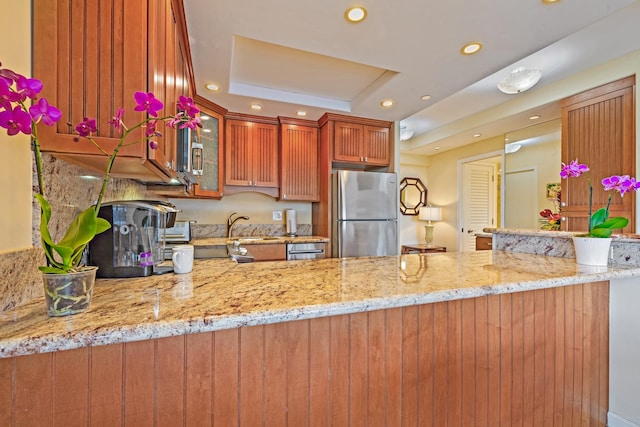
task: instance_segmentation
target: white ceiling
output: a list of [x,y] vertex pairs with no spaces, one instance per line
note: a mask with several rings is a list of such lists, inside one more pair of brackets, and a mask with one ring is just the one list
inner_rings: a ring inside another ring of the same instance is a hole
[[[356,116],[395,121],[415,132],[413,139],[403,144],[402,152],[431,153],[430,147],[436,144],[444,150],[474,141],[469,133],[481,132],[484,138],[529,125],[526,112],[467,129],[458,125],[462,119],[512,100],[515,95],[505,95],[497,90],[496,83],[519,65],[543,70],[542,80],[530,92],[570,75],[640,48],[640,2],[636,0],[561,0],[554,4],[545,4],[540,0],[453,0],[436,2],[432,0],[365,0],[358,2],[368,10],[367,20],[358,24],[346,23],[344,11],[353,4],[349,1],[273,0],[184,0],[197,93],[233,112],[271,116],[295,117],[298,110],[305,110],[309,119],[316,120],[326,111]],[[460,55],[460,48],[469,41],[480,41],[484,46],[480,53],[470,56]],[[559,116],[558,105],[554,103],[535,109],[545,120]],[[207,83],[217,84],[221,90],[212,93],[204,88]],[[392,98],[394,106],[384,109],[379,103]],[[249,108],[252,103],[259,103],[263,109],[258,112]],[[427,102],[419,98],[426,93],[432,97]]]

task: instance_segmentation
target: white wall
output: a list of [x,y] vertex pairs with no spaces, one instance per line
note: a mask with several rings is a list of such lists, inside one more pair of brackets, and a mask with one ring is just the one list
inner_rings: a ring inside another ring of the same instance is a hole
[[[10,137],[6,135],[5,129],[0,129],[0,199],[3,203],[3,208],[0,213],[0,253],[15,250],[30,248],[32,224],[31,217],[32,189],[31,184],[31,159],[30,140],[28,136],[22,134]],[[10,14],[7,10],[9,6],[3,7],[4,11],[0,15],[0,36],[3,40],[0,60],[3,68],[9,68],[23,75],[31,75],[31,37],[30,18],[31,10],[29,1],[11,2]]]
[[443,208],[442,213],[443,220],[438,222],[434,232],[436,243],[447,247],[447,251],[458,251],[458,178],[457,163],[459,159],[470,158],[482,154],[502,150],[504,146],[503,136],[483,140],[472,144],[431,156],[427,173],[429,193],[429,198],[434,204]]
[[[419,220],[417,215],[404,215],[399,212],[398,229],[399,241],[400,245],[409,244],[424,243],[424,222]],[[404,177],[419,178],[429,191],[429,185],[427,179],[427,171],[428,159],[424,156],[413,156],[409,157],[400,157],[400,168],[398,174],[398,184]],[[427,192],[427,202],[435,206],[439,206],[438,201],[431,198],[431,193]],[[437,223],[434,232],[434,244],[440,245],[438,233]]]
[[[610,336],[609,383],[610,393],[609,397],[610,427],[640,425],[640,311],[638,307],[640,300],[640,278],[611,280],[610,303]],[[625,423],[626,420],[634,424]]]

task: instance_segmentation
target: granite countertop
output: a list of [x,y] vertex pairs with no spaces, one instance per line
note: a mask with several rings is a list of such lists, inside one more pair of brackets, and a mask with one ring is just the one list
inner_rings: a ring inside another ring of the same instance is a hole
[[243,236],[237,236],[232,238],[222,237],[196,238],[191,240],[190,243],[195,246],[217,246],[230,244],[238,240],[242,245],[252,244],[276,244],[299,243],[307,243],[328,242],[331,240],[327,237],[315,236]]
[[269,262],[237,264],[228,259],[195,260],[193,273],[177,275],[173,273],[145,278],[97,280],[91,307],[87,312],[63,318],[48,318],[42,298],[0,313],[0,358],[22,355],[232,328],[419,304],[613,279],[640,275],[640,266],[583,267],[576,264],[574,259],[504,251],[479,251],[462,253],[415,254],[390,257],[376,257]]

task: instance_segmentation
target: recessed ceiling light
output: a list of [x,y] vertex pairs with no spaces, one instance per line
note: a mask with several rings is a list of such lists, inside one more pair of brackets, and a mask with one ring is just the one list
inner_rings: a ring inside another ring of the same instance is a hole
[[538,115],[531,115],[533,116],[529,116],[529,120],[536,120],[540,118],[542,116]]
[[426,101],[432,98],[431,97],[430,95],[424,95],[420,97],[421,100]]
[[471,55],[476,53],[480,51],[483,47],[482,43],[478,42],[471,42],[466,44],[461,48],[460,52],[465,55]]
[[548,4],[553,4],[558,2],[561,0],[542,0],[543,3]]
[[201,113],[200,115],[200,119],[203,121],[209,120],[210,118],[209,116]]
[[367,17],[367,12],[365,8],[361,6],[354,6],[349,8],[345,12],[345,18],[348,22],[353,23],[358,23],[363,21]]
[[220,87],[214,84],[208,84],[205,86],[207,90],[214,91],[218,91]]
[[384,107],[391,107],[393,105],[393,101],[391,100],[385,100],[381,102],[381,106]]
[[432,148],[437,151],[438,149],[439,151],[441,147],[439,146],[435,146],[437,147]]
[[205,128],[204,127],[201,131],[205,133],[210,133],[211,131],[211,129]]
[[481,133],[476,133],[472,135],[474,136],[472,137],[477,138],[481,136]]
[[263,108],[260,105],[256,104],[251,104],[251,109],[257,110],[261,110]]
[[297,114],[299,116],[305,116],[307,115],[306,111],[298,111]]

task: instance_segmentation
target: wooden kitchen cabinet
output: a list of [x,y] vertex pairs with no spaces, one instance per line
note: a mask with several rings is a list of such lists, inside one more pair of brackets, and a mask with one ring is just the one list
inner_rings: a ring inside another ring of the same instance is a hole
[[[613,175],[636,175],[635,159],[636,155],[634,94],[635,90],[635,77],[631,76],[584,92],[565,99],[561,102],[562,118],[562,161],[566,163],[576,159],[590,168],[589,174],[594,187],[593,196],[593,210],[606,206],[609,193],[605,192],[600,183],[603,178]],[[561,210],[563,231],[588,231],[589,192],[586,177],[562,179],[561,200]],[[621,216],[629,219],[629,225],[624,229],[624,233],[636,233],[635,218],[636,194],[632,191],[622,198],[616,195],[611,199],[610,217]]]
[[[126,109],[123,118],[126,125],[140,122],[144,116],[134,110],[135,102],[133,96],[136,91],[151,91],[166,105],[160,114],[175,114],[175,103],[179,95],[189,96],[193,80],[186,42],[186,30],[182,2],[175,0],[154,0],[116,3],[110,0],[98,2],[60,2],[56,0],[41,0],[34,3],[33,74],[44,82],[43,97],[63,111],[63,118],[53,127],[43,127],[40,131],[42,150],[73,163],[102,172],[106,169],[108,158],[86,140],[74,141],[74,126],[85,117],[95,117],[99,126],[95,140],[109,153],[118,143],[120,135],[107,123],[115,114],[118,107]],[[167,182],[176,177],[176,136],[173,128],[160,129],[164,137],[157,139],[159,146],[157,150],[149,150],[146,144],[132,144],[121,149],[112,170],[112,176],[137,179],[148,182]],[[143,128],[130,135],[130,141],[143,137]]]
[[[230,194],[245,191],[261,192],[277,198],[278,192],[278,126],[277,121],[273,122],[267,118],[241,119],[231,118],[227,116],[225,127],[225,193]],[[239,117],[248,117],[240,114]]]
[[202,122],[202,127],[199,131],[199,140],[203,147],[203,174],[199,176],[198,183],[193,188],[193,197],[220,199],[223,195],[223,184],[224,164],[223,160],[224,134],[224,121],[223,114],[226,112],[220,107],[201,97],[196,97],[196,101],[201,111],[200,115]]
[[318,133],[317,122],[281,118],[280,169],[280,199],[290,201],[317,201],[319,197],[318,140]]
[[254,258],[254,261],[286,261],[286,244],[276,243],[278,244],[245,244],[243,245]]
[[333,150],[333,162],[352,163],[375,166],[388,166],[390,161],[390,148],[389,127],[385,126],[375,126],[339,121],[335,121],[335,132]]

